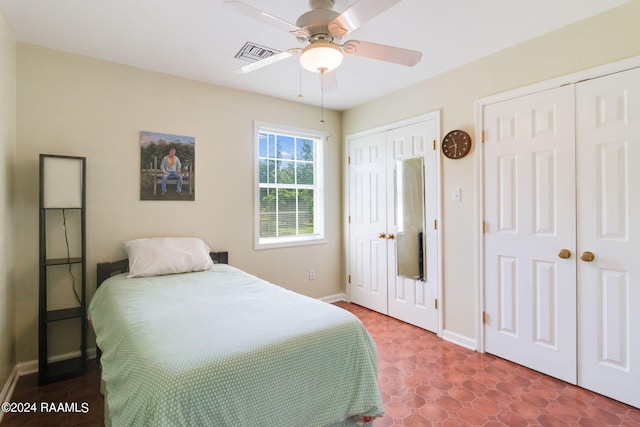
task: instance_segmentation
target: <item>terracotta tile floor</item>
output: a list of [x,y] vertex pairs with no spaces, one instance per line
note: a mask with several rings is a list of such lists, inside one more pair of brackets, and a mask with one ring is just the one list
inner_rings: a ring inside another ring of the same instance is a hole
[[353,304],[336,303],[360,318],[376,342],[379,359],[379,383],[385,408],[385,416],[374,423],[375,427],[388,426],[623,426],[640,426],[640,410],[490,355],[478,353],[439,339],[436,335]]
[[[546,376],[490,355],[477,353],[439,339],[431,333],[353,304],[336,303],[360,318],[376,342],[379,356],[379,383],[385,407],[385,416],[374,423],[374,427],[427,426],[620,426],[640,426],[640,410]],[[15,402],[88,402],[89,414],[5,414],[1,427],[28,426],[103,426],[103,401],[99,391],[100,372],[93,360],[86,376],[41,387],[37,386],[37,374],[20,377],[11,400]]]

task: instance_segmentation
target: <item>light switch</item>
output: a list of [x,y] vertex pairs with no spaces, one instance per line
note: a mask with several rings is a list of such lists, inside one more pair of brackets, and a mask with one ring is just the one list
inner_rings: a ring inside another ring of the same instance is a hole
[[456,187],[452,189],[451,197],[451,201],[454,202],[460,202],[461,200],[461,189],[460,187]]

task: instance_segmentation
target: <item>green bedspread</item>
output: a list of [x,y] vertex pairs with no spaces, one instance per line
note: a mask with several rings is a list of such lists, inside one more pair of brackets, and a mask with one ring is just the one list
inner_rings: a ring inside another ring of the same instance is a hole
[[129,279],[123,274],[110,278],[99,287],[90,303],[89,312],[102,354],[102,375],[108,419],[113,426],[270,426],[279,427],[345,425],[355,424],[358,415],[381,416],[383,408],[377,385],[377,357],[375,345],[361,322],[349,312],[329,304],[303,296],[266,282],[228,265],[216,264],[213,269],[203,272]]

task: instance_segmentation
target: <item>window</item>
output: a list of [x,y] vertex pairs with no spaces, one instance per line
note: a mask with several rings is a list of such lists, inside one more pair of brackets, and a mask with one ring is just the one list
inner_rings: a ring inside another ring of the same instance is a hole
[[264,123],[256,123],[255,128],[256,185],[255,221],[256,249],[285,246],[324,243],[324,199],[322,165],[325,134],[320,132]]

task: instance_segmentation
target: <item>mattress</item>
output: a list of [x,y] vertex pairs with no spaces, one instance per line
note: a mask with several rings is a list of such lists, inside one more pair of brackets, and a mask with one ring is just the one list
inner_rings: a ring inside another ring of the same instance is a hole
[[308,426],[353,425],[365,418],[382,416],[383,408],[377,384],[377,355],[374,342],[360,321],[350,313],[336,306],[286,290],[226,264],[216,264],[210,271],[128,279],[124,273],[108,279],[98,288],[90,303],[88,312],[102,353],[101,364],[107,418],[112,426]]

